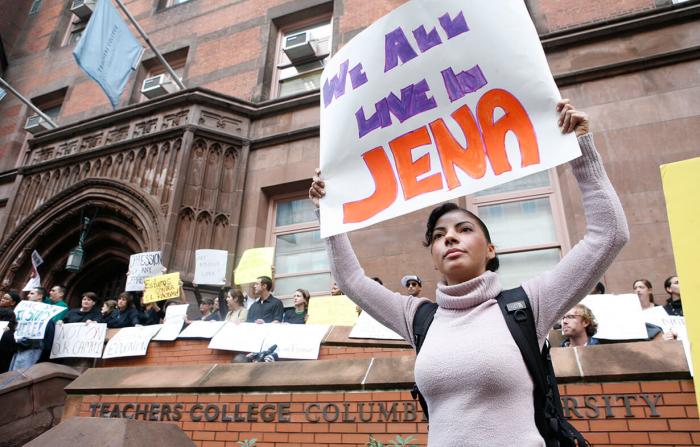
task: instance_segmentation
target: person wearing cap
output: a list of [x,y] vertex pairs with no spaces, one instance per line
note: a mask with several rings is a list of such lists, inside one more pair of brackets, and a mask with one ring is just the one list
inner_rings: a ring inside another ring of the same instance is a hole
[[419,296],[422,289],[422,281],[418,276],[414,275],[405,275],[401,280],[402,285],[408,289],[408,293],[410,296],[417,297]]
[[220,319],[218,312],[214,312],[214,299],[210,297],[204,297],[201,301],[199,308],[202,314],[201,321],[219,321]]

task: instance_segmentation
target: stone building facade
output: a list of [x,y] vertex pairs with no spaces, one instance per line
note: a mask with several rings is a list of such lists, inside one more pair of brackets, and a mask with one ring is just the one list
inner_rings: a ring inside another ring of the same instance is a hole
[[[124,2],[189,88],[150,100],[141,94],[142,80],[164,72],[148,50],[114,111],[100,88],[81,71],[70,54],[86,23],[73,16],[68,0],[0,0],[1,67],[3,77],[58,122],[60,127],[31,136],[23,128],[30,109],[9,94],[0,104],[0,276],[4,287],[22,288],[30,273],[30,253],[36,249],[47,262],[39,269],[44,283],[64,283],[76,304],[80,293],[89,289],[110,297],[122,287],[130,253],[160,249],[169,271],[181,271],[188,287],[194,272],[194,251],[199,248],[227,249],[233,262],[248,248],[273,245],[277,248],[276,266],[278,293],[284,296],[297,287],[310,288],[314,294],[328,293],[331,279],[316,224],[304,199],[313,170],[318,164],[319,107],[318,78],[324,59],[402,1],[334,0],[132,0]],[[562,94],[591,115],[596,139],[612,181],[618,191],[630,223],[631,241],[604,277],[609,291],[628,292],[634,279],[647,277],[656,285],[657,296],[663,296],[662,280],[675,270],[658,165],[699,156],[700,100],[700,2],[671,0],[527,0],[527,4]],[[585,223],[576,185],[567,165],[516,185],[460,199],[496,228],[504,228],[504,238],[495,240],[501,255],[505,283],[513,282],[554,264],[584,233]],[[381,277],[389,288],[400,290],[399,278],[408,273],[424,277],[424,290],[429,297],[438,279],[420,243],[426,210],[357,231],[350,236],[367,274]],[[318,42],[317,58],[298,64],[288,59],[281,48],[285,38],[306,30]],[[85,267],[77,274],[64,269],[68,252],[78,242],[81,215],[95,218],[87,238]],[[534,224],[545,231],[522,238],[521,229]]]

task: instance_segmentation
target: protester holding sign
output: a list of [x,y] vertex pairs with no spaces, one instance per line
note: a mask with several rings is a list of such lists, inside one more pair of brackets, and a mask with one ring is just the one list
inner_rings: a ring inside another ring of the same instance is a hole
[[140,325],[139,313],[133,305],[133,299],[130,293],[124,292],[118,296],[117,302],[117,306],[106,320],[102,321],[106,323],[108,328],[120,328],[131,327]]
[[[434,209],[428,219],[425,240],[435,268],[444,276],[436,292],[437,312],[416,361],[415,379],[427,402],[430,412],[428,444],[437,446],[458,445],[468,439],[470,445],[511,445],[515,434],[521,445],[542,446],[544,442],[533,417],[533,385],[522,357],[506,327],[502,313],[495,299],[502,290],[496,271],[499,263],[488,229],[477,216],[453,203],[447,203]],[[618,198],[604,170],[590,134],[588,117],[563,100],[557,104],[560,130],[565,133],[575,131],[583,156],[569,163],[581,189],[587,224],[586,236],[554,268],[522,284],[533,308],[539,342],[543,344],[550,327],[589,292],[627,241],[629,236],[625,217]],[[412,324],[416,310],[426,300],[392,292],[365,276],[346,235],[338,235],[325,239],[333,276],[346,294],[380,322],[414,344]],[[316,205],[325,194],[325,185],[318,170],[308,194]],[[498,421],[508,421],[506,430],[493,430]]]
[[97,295],[92,292],[87,292],[82,295],[81,308],[72,309],[67,313],[63,320],[64,323],[75,323],[93,321],[100,321],[100,313],[97,305],[98,299]]
[[633,282],[633,289],[639,299],[642,309],[652,308],[656,305],[654,301],[652,290],[652,286],[651,282],[647,279],[638,279]]
[[283,317],[284,307],[282,301],[272,295],[273,284],[271,278],[267,276],[260,276],[254,284],[255,295],[259,297],[251,306],[248,310],[246,322],[263,324],[261,323],[281,322]]

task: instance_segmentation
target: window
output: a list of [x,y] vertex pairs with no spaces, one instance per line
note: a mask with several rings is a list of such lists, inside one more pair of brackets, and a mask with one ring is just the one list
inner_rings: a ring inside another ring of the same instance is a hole
[[192,0],[165,0],[164,5],[163,7],[166,8],[173,6],[179,5],[190,1]]
[[290,297],[297,288],[303,288],[308,290],[313,294],[328,293],[330,282],[330,268],[323,241],[320,237],[319,222],[312,203],[308,198],[288,197],[274,201],[270,230],[270,244],[275,246],[275,295],[279,297]]
[[468,207],[476,213],[488,227],[500,261],[499,275],[504,287],[508,288],[517,286],[525,280],[552,268],[560,260],[563,251],[568,249],[562,205],[557,186],[554,171],[545,171],[479,192],[467,199]]
[[[57,119],[60,114],[61,108],[68,88],[63,88],[32,99],[31,102],[50,118],[52,121],[57,122]],[[29,110],[30,115],[34,115],[34,111]]]
[[32,4],[30,8],[29,15],[34,15],[38,13],[40,9],[41,5],[41,0],[33,0]]
[[62,46],[69,46],[77,44],[86,28],[89,18],[83,19],[77,17],[71,14],[70,22],[65,36],[63,40]]
[[[142,102],[150,99],[141,93],[142,84],[145,79],[164,74],[169,77],[170,76],[165,67],[156,56],[142,62],[142,66],[144,69],[135,84],[135,91],[132,97],[132,102]],[[172,67],[176,74],[180,79],[184,79],[184,75],[185,71],[189,47],[185,47],[162,55],[168,63]],[[173,91],[178,88],[172,82],[171,87]]]
[[324,18],[305,25],[287,26],[279,30],[274,79],[273,96],[281,97],[303,92],[316,90],[320,88],[320,77],[331,50],[331,43],[332,27],[329,15]]

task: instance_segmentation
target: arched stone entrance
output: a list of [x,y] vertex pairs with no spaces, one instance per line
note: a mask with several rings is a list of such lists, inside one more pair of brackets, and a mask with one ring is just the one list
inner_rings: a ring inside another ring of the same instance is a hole
[[[30,253],[36,249],[45,261],[39,268],[43,285],[63,284],[68,290],[68,300],[71,307],[78,306],[81,292],[92,291],[102,298],[112,298],[123,289],[130,254],[143,251],[158,250],[162,247],[161,230],[163,225],[155,204],[134,189],[119,182],[105,179],[89,179],[76,184],[50,199],[24,220],[6,240],[0,250],[0,270],[3,280],[3,287],[21,289],[26,283],[31,273]],[[64,270],[69,250],[77,245],[79,240],[81,216],[94,218],[84,245],[85,255],[81,272],[71,272]]]

